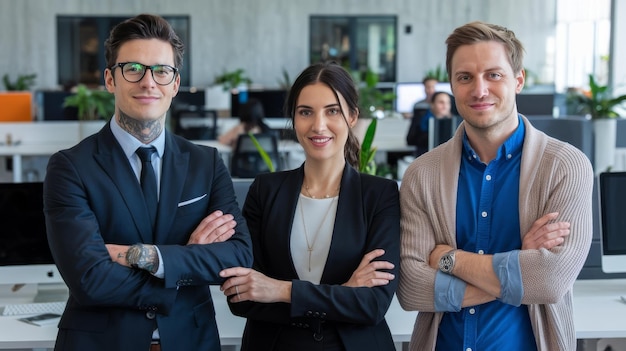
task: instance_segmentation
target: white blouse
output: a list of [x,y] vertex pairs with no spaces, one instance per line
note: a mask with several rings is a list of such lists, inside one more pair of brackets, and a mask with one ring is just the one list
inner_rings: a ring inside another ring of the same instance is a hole
[[291,254],[294,265],[299,278],[317,284],[320,282],[329,252],[332,238],[338,200],[338,196],[327,198],[314,199],[301,194],[296,208],[292,229],[290,244]]

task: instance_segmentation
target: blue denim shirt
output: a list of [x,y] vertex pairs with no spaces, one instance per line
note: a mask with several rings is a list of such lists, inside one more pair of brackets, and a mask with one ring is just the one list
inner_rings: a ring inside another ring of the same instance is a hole
[[493,255],[493,268],[501,283],[501,296],[498,300],[476,306],[461,308],[466,285],[464,281],[438,271],[435,283],[435,308],[439,311],[446,311],[440,325],[437,340],[437,350],[517,350],[522,351],[537,350],[527,308],[521,305],[523,290],[519,260],[521,241],[518,204],[521,156],[525,130],[522,120],[519,116],[519,126],[500,148],[495,159],[488,164],[484,164],[472,149],[465,135],[464,140],[457,195],[456,220],[456,233],[457,247],[468,252]]

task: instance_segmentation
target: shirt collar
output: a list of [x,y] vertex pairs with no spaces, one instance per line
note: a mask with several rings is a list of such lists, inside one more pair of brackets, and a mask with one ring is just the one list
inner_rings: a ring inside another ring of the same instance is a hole
[[[521,153],[525,134],[525,126],[520,114],[518,114],[518,127],[515,131],[500,147],[497,154],[496,161],[506,157],[506,159],[510,159],[518,153]],[[476,159],[476,161],[481,162],[478,156],[470,145],[466,134],[464,131],[463,140],[463,151],[466,157],[470,160]]]
[[165,133],[161,132],[159,136],[148,145],[142,143],[132,135],[127,132],[120,127],[117,123],[115,116],[111,120],[110,124],[112,133],[122,148],[127,158],[131,158],[135,153],[136,149],[143,146],[154,146],[157,151],[157,155],[161,158],[163,157],[165,141]]

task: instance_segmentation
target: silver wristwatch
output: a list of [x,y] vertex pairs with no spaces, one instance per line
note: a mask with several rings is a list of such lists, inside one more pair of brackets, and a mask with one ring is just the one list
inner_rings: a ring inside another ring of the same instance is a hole
[[452,270],[454,269],[455,261],[455,257],[456,249],[452,249],[454,250],[451,250],[446,253],[440,258],[438,266],[440,271],[447,274],[452,274]]

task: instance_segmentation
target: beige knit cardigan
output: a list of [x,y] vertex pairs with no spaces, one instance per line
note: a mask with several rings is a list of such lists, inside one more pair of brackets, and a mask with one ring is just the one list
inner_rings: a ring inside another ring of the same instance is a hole
[[[539,351],[576,350],[576,342],[572,305],[572,287],[585,261],[592,238],[592,191],[594,176],[590,161],[581,151],[571,145],[552,138],[532,127],[527,118],[522,117],[526,130],[521,161],[519,199],[520,232],[522,236],[528,231],[535,220],[550,212],[560,212],[557,220],[571,222],[570,233],[562,244],[550,250],[523,250],[520,254],[520,262],[524,291],[522,303],[527,305]],[[400,188],[401,214],[401,262],[398,295],[399,302],[405,310],[419,311],[410,344],[410,351],[434,350],[438,327],[443,314],[434,310],[434,287],[436,271],[428,266],[429,254],[436,244],[446,244],[456,247],[455,230],[457,188],[464,127],[462,123],[451,140],[415,160],[405,172]]]

